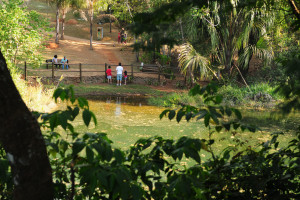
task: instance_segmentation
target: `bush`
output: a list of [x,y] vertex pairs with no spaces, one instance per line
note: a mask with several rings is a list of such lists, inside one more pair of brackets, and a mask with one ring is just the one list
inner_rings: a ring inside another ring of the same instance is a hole
[[281,96],[275,93],[275,91],[276,87],[273,87],[266,83],[262,83],[258,84],[254,84],[249,86],[249,88],[245,87],[239,87],[235,85],[231,85],[223,86],[219,89],[218,94],[222,96],[223,96],[225,105],[226,104],[233,105],[248,105],[252,101],[259,102],[263,102],[263,103],[275,100],[280,100]]
[[203,102],[200,96],[197,96],[193,97],[189,95],[186,93],[172,93],[170,94],[164,95],[160,97],[150,97],[148,100],[148,104],[156,106],[165,107],[177,107],[181,104],[198,105],[198,106],[202,104]]

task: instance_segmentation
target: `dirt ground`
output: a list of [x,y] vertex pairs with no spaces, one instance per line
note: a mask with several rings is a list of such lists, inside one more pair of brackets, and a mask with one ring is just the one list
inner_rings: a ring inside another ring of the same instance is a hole
[[[138,72],[135,76],[158,78],[156,74],[140,73],[138,69],[140,63],[136,61],[136,56],[132,48],[130,43],[126,45],[122,44],[118,44],[118,42],[109,40],[107,41],[93,41],[93,50],[90,50],[90,44],[89,40],[69,36],[65,36],[65,40],[60,40],[58,46],[54,42],[54,38],[51,39],[43,53],[45,59],[52,59],[54,55],[57,55],[59,60],[64,57],[62,56],[66,56],[69,61],[70,65],[73,66],[70,70],[74,71],[76,77],[77,75],[78,67],[76,67],[79,63],[83,63],[83,71],[100,70],[98,69],[104,70],[105,63],[112,65],[118,65],[119,61],[123,65],[129,65],[134,64],[134,71]],[[162,82],[164,79],[167,85],[159,86],[151,86],[151,87],[161,91],[170,92],[178,92],[183,90],[176,88],[176,81],[166,80],[162,77]],[[65,73],[66,71],[62,70],[58,70],[56,75],[62,74],[65,76],[72,76],[72,73]],[[84,73],[84,77],[85,76],[99,75],[95,72],[93,73]],[[127,66],[128,70],[131,68]],[[113,70],[116,67],[112,67]]]
[[[71,64],[73,63],[96,64],[101,64],[108,63],[112,65],[117,65],[120,61],[124,65],[130,65],[132,64],[137,65],[135,54],[129,44],[126,45],[118,44],[117,41],[93,41],[93,50],[90,50],[90,44],[89,40],[77,38],[75,37],[65,36],[65,40],[60,40],[57,48],[48,47],[53,45],[47,45],[44,53],[43,54],[45,59],[52,59],[54,55],[58,55],[59,60],[64,57],[62,56],[66,56]],[[50,40],[54,42],[54,39]]]

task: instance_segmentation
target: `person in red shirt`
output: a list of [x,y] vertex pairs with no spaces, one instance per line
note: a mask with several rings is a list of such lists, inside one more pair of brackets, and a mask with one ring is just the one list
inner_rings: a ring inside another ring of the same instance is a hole
[[118,43],[122,42],[121,41],[121,32],[119,32],[118,35]]
[[108,66],[108,69],[106,71],[107,78],[108,80],[108,84],[111,84],[112,83],[112,79],[111,75],[112,77],[111,70],[111,66]]
[[127,71],[125,69],[124,74],[124,81],[125,79],[124,84],[125,85],[126,85],[127,79]]

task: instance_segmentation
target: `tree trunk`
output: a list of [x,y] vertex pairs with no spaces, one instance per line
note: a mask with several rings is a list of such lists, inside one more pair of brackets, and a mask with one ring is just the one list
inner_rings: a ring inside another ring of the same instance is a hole
[[53,200],[53,196],[52,173],[46,150],[46,147],[38,123],[26,106],[18,92],[12,80],[4,58],[0,50],[0,128],[0,142],[5,150],[12,169],[13,180],[15,189],[13,195],[13,200]]
[[93,1],[91,0],[90,9],[91,9],[90,12],[90,50],[93,50],[92,42],[93,40],[93,30],[92,32],[93,24]]
[[56,36],[55,43],[58,44],[59,44],[59,7],[57,7],[56,18]]
[[299,7],[298,9],[296,2],[295,4],[294,0],[288,0],[290,6],[294,15],[295,16],[296,16],[299,21],[300,19],[300,12]]
[[62,40],[64,40],[64,34],[65,24],[66,10],[64,9],[62,9],[62,24],[61,22],[62,26],[61,39]]

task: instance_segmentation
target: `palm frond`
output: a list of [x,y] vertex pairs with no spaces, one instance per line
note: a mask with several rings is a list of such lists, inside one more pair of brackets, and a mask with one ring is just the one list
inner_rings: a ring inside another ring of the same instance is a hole
[[199,71],[200,73],[200,78],[202,77],[206,77],[212,74],[216,77],[216,73],[209,67],[210,63],[208,59],[197,52],[190,43],[186,43],[182,45],[181,44],[180,50],[179,59],[178,57],[179,66],[181,70],[184,74],[186,74],[189,68],[192,72]]

